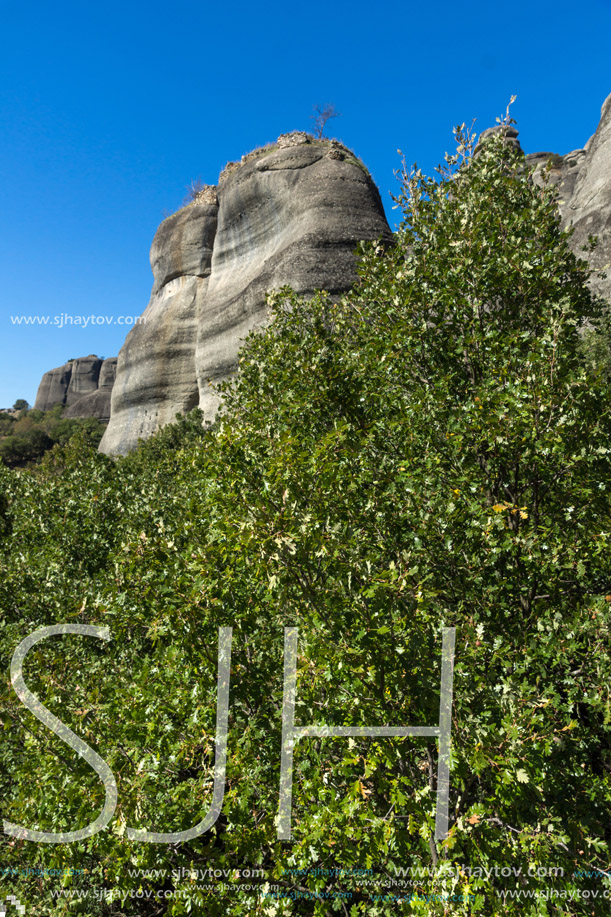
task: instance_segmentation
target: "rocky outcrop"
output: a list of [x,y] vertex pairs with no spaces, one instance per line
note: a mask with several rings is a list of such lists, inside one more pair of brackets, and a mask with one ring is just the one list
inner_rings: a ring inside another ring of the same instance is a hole
[[72,403],[67,408],[63,416],[69,419],[93,417],[104,423],[109,423],[111,408],[111,397],[116,375],[117,357],[104,359],[99,369],[97,389],[81,397]]
[[67,419],[88,418],[93,417],[107,424],[110,418],[111,404],[111,391],[99,391],[97,390],[86,395],[67,408],[62,417]]
[[611,95],[609,95],[602,106],[600,123],[594,135],[577,158],[574,153],[564,157],[566,174],[571,168],[571,160],[575,163],[572,167],[576,172],[572,187],[572,192],[563,208],[563,223],[575,227],[571,243],[576,252],[580,252],[582,246],[587,244],[589,235],[598,236],[598,246],[589,258],[590,266],[598,271],[608,268],[608,275],[606,279],[596,273],[591,279],[591,286],[595,291],[611,301]]
[[356,280],[354,251],[359,240],[391,239],[379,194],[363,165],[344,147],[332,141],[316,141],[301,131],[281,136],[277,143],[245,156],[240,163],[230,163],[220,175],[218,187],[203,188],[193,202],[162,223],[150,248],[154,282],[150,301],[140,323],[132,329],[119,355],[110,422],[100,447],[102,452],[123,454],[180,413],[199,405],[207,419],[213,419],[219,401],[211,386],[236,372],[238,349],[247,332],[267,322],[266,294],[271,290],[288,284],[304,296],[324,288],[335,296],[347,290]]
[[[391,237],[377,189],[362,164],[340,143],[316,140],[303,132],[294,132],[224,168],[217,186],[204,187],[191,203],[162,223],[150,248],[154,281],[150,302],[138,325],[132,329],[119,355],[109,424],[100,448],[106,453],[124,453],[181,413],[199,404],[208,420],[213,419],[219,400],[213,386],[235,373],[238,348],[248,332],[268,321],[266,294],[272,289],[288,285],[306,297],[321,288],[336,296],[350,288],[355,279],[355,248],[358,241]],[[599,235],[599,245],[590,262],[597,271],[611,261],[611,96],[603,104],[600,126],[584,148],[566,154],[536,153],[525,156],[535,181],[541,181],[541,168],[551,160],[550,180],[559,187],[559,211],[564,224],[576,227],[571,243],[578,254],[590,234]],[[78,401],[68,410],[80,410],[94,404],[94,366],[78,367]],[[46,374],[39,394],[42,400],[54,399],[66,386],[66,374],[76,370],[66,365]],[[501,125],[483,132],[479,144],[493,131],[503,130],[506,141],[519,149],[518,131],[510,125]],[[593,289],[611,299],[611,280],[596,274],[591,281]]]
[[367,172],[351,154],[336,144],[310,142],[306,133],[280,136],[277,147],[263,151],[224,176],[218,190],[220,206],[209,284],[198,322],[196,361],[200,405],[206,417],[213,418],[219,399],[212,387],[236,372],[236,358],[240,343],[248,332],[267,321],[266,292],[288,284],[297,292],[306,295],[323,288],[334,296],[348,290],[355,280],[355,249],[360,239],[391,238],[379,194]]
[[150,301],[139,323],[130,331],[118,358],[117,378],[112,397],[111,419],[100,448],[107,453],[125,453],[160,427],[174,420],[177,413],[187,412],[198,405],[199,393],[195,364],[198,318],[204,307],[204,295],[208,285],[218,211],[214,189],[208,189],[208,193],[164,221],[159,228],[153,241],[150,258],[154,276],[154,283]]
[[[590,287],[596,293],[611,301],[611,94],[602,105],[599,127],[583,148],[561,155],[550,152],[526,154],[525,161],[532,170],[535,182],[542,182],[542,171],[549,162],[549,181],[558,188],[558,205],[563,227],[574,227],[570,245],[577,255],[588,260],[594,272],[590,279]],[[503,131],[508,143],[520,148],[517,131],[513,126],[499,125],[482,132],[475,152],[492,132]],[[589,256],[582,250],[591,235],[598,237],[597,249]],[[605,279],[600,273],[606,268],[608,275]]]
[[45,411],[57,404],[65,404],[68,389],[71,377],[73,361],[69,361],[64,365],[51,370],[44,374],[38,389],[34,407],[35,409]]
[[44,374],[39,387],[34,408],[45,411],[58,404],[67,406],[64,416],[69,418],[82,417],[95,417],[107,423],[110,416],[110,400],[116,372],[117,358],[102,359],[94,355],[89,355],[69,362]]
[[103,360],[94,355],[75,359],[72,364],[71,375],[65,402],[67,406],[73,405],[77,402],[84,396],[97,391],[98,385],[98,380]]
[[100,371],[98,381],[98,391],[105,392],[112,392],[116,377],[117,362],[118,358],[116,357],[104,359]]

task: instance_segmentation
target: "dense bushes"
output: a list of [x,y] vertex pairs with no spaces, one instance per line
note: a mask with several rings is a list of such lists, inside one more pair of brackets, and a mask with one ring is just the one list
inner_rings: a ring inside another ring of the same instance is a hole
[[80,433],[85,434],[92,445],[98,446],[104,431],[104,425],[94,418],[78,419],[66,419],[62,417],[64,407],[58,404],[46,412],[34,409],[27,411],[27,402],[21,400],[25,406],[18,418],[7,414],[0,414],[0,458],[8,467],[21,467],[40,460],[45,453],[55,445],[65,443],[74,435]]
[[[43,845],[4,838],[4,864],[89,870],[58,879],[15,877],[10,886],[35,914],[157,915],[346,914],[605,914],[611,795],[609,652],[611,422],[607,383],[581,357],[579,327],[600,308],[587,291],[587,268],[571,254],[558,224],[553,191],[529,183],[519,154],[492,136],[475,160],[463,135],[459,152],[436,182],[413,170],[402,176],[403,223],[391,250],[363,246],[359,286],[339,303],[322,294],[306,303],[286,289],[273,297],[274,323],[245,346],[238,380],[226,393],[226,411],[213,428],[203,429],[197,415],[184,419],[117,463],[96,454],[82,438],[53,451],[31,472],[0,471],[5,502],[0,586],[0,648],[6,672],[15,645],[37,627],[61,621],[108,625],[110,644],[74,636],[55,638],[31,653],[25,673],[32,690],[107,761],[117,778],[120,799],[111,828],[77,845]],[[96,774],[20,706],[6,679],[3,696],[0,795],[5,819],[52,832],[85,826],[99,814],[105,795]],[[438,720],[441,627],[457,627],[448,838],[434,839],[437,745],[433,739],[302,739],[294,757],[292,843],[277,840],[284,627],[299,627],[296,724],[337,726],[434,725]],[[127,841],[128,827],[175,832],[195,826],[212,804],[218,627],[233,626],[227,780],[222,815],[210,831],[183,844],[159,845]],[[250,870],[262,870],[268,884],[248,891]],[[506,892],[557,893],[557,897],[516,900]],[[225,883],[200,877],[203,869],[225,870]],[[89,898],[51,897],[62,886]],[[112,904],[109,889],[125,896]]]

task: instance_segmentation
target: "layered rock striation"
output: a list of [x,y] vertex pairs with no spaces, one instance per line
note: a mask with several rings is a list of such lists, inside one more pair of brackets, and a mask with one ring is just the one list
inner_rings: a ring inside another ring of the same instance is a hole
[[116,380],[112,397],[111,419],[101,445],[101,450],[108,453],[124,454],[136,445],[139,438],[146,438],[162,426],[174,420],[177,413],[187,412],[199,404],[199,392],[195,365],[198,319],[205,306],[204,297],[209,281],[213,244],[217,226],[218,210],[214,189],[209,189],[207,199],[201,197],[192,204],[165,220],[158,229],[151,248],[151,264],[154,276],[154,283],[150,301],[139,323],[132,328],[119,354]]
[[230,163],[221,173],[218,186],[203,188],[193,202],[162,223],[150,248],[154,282],[150,301],[140,323],[133,328],[119,354],[110,421],[100,447],[101,452],[123,454],[180,413],[199,405],[209,421],[214,417],[220,399],[212,387],[236,372],[238,351],[246,334],[268,321],[266,299],[268,291],[287,285],[306,296],[321,288],[336,296],[349,289],[356,279],[356,246],[360,240],[392,239],[379,194],[365,167],[345,148],[334,141],[318,141],[299,131],[279,137],[277,143],[249,154],[239,163]]

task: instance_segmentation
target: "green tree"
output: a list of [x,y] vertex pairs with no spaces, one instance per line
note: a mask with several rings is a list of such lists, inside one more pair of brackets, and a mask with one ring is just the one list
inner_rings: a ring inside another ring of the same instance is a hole
[[13,411],[27,411],[29,408],[29,403],[24,399],[17,399],[13,406]]
[[0,458],[9,466],[19,466],[38,459],[53,445],[53,441],[42,429],[34,428],[34,429],[7,436],[0,441]]

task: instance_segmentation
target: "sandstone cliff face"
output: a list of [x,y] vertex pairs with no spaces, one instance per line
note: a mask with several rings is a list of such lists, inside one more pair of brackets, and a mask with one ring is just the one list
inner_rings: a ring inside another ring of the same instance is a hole
[[96,417],[104,422],[108,421],[110,414],[110,399],[116,371],[117,358],[101,359],[94,355],[89,355],[69,362],[44,374],[39,387],[34,408],[45,411],[57,404],[67,405],[65,417]]
[[[563,209],[563,221],[566,225],[571,224],[576,228],[571,243],[576,251],[588,241],[589,235],[597,235],[599,244],[589,259],[591,267],[599,271],[611,262],[611,94],[604,102],[601,112],[601,120],[595,133],[588,143],[579,162],[572,193]],[[591,278],[591,286],[599,294],[611,300],[611,266],[606,279],[596,275]]]
[[162,426],[174,420],[177,413],[185,413],[198,405],[199,397],[195,361],[198,316],[204,307],[204,295],[207,288],[218,212],[213,188],[208,194],[208,200],[197,201],[165,220],[158,229],[151,248],[151,264],[154,275],[154,283],[150,301],[140,321],[130,332],[119,354],[116,379],[111,402],[111,419],[100,448],[110,454],[127,452],[137,444],[139,438],[145,438]]
[[[586,258],[582,248],[587,242],[590,235],[598,236],[598,245],[592,256],[587,256],[591,267],[598,272],[611,262],[611,94],[603,104],[598,128],[583,149],[574,150],[562,156],[550,153],[538,153],[526,155],[526,160],[535,170],[535,181],[538,172],[551,157],[552,161],[551,181],[559,187],[559,207],[563,227],[574,226],[574,233],[571,240],[571,247],[578,256]],[[590,284],[593,291],[611,301],[611,267],[606,280],[597,273],[591,277]]]
[[199,404],[207,419],[213,419],[219,400],[210,386],[235,373],[238,349],[247,332],[267,321],[266,293],[285,284],[306,295],[323,288],[336,295],[347,290],[356,280],[354,250],[358,241],[391,237],[378,191],[363,166],[348,150],[330,141],[313,141],[305,134],[298,132],[280,137],[277,144],[244,157],[241,163],[231,163],[220,176],[218,188],[206,188],[193,203],[161,223],[150,252],[155,284],[142,323],[132,329],[119,355],[110,422],[100,447],[102,452],[124,454],[160,427]]

